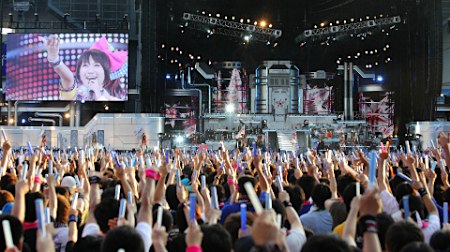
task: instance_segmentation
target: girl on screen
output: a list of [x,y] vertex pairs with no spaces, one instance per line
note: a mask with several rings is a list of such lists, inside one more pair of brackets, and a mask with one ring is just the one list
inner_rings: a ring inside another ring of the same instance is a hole
[[124,77],[127,73],[127,51],[119,51],[113,52],[114,48],[108,43],[104,36],[91,47],[79,56],[76,66],[76,72],[74,73],[69,69],[59,57],[59,48],[60,42],[57,35],[51,35],[47,38],[41,37],[38,38],[44,43],[48,53],[47,60],[61,79],[60,88],[60,100],[67,100],[104,101],[118,101],[127,99],[127,91],[124,87],[125,78]]

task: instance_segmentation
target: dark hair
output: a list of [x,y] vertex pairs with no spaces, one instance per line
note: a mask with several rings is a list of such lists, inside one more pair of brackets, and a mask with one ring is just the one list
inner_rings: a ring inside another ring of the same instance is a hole
[[387,231],[392,224],[394,223],[394,219],[388,214],[383,212],[379,214],[376,217],[378,232],[378,236],[381,246],[382,250],[385,250],[386,244],[385,240]]
[[98,235],[89,235],[78,239],[78,241],[74,244],[73,251],[74,252],[96,252],[100,251],[103,239],[104,238]]
[[324,204],[326,200],[331,198],[331,192],[330,187],[324,184],[318,184],[314,186],[311,193],[311,197],[315,205],[321,210],[325,209],[325,208]]
[[290,201],[292,204],[292,205],[297,212],[301,210],[302,205],[305,200],[305,195],[303,189],[299,186],[297,185],[293,186],[292,185],[284,187],[284,189],[289,195]]
[[[17,217],[10,215],[0,215],[0,223],[4,220],[9,220],[10,225],[11,229],[11,233],[13,242],[16,247],[20,247],[19,244],[22,238],[24,233],[23,226],[21,222]],[[6,249],[6,242],[4,239],[3,225],[0,225],[0,251],[5,251]]]
[[122,97],[127,93],[120,85],[120,79],[112,80],[110,79],[110,75],[111,71],[110,62],[108,56],[103,52],[99,50],[95,49],[91,49],[87,50],[81,54],[77,62],[76,69],[76,77],[79,83],[84,84],[81,83],[80,72],[81,65],[86,62],[89,62],[90,56],[96,62],[100,63],[104,71],[105,78],[103,84],[103,88],[108,91],[109,94],[118,98]]
[[[164,226],[166,230],[166,232],[168,232],[172,229],[173,225],[173,218],[171,214],[168,210],[164,209],[163,208],[162,222],[162,226]],[[157,211],[159,206],[162,206],[159,204],[155,204],[152,210],[153,220],[156,220],[157,218]]]
[[[417,222],[416,216],[414,213],[414,212],[418,212],[421,218],[423,219],[425,215],[425,206],[422,200],[417,196],[413,195],[409,195],[408,198],[409,205],[411,214],[411,217]],[[402,210],[403,208],[403,200],[401,200],[399,206]]]
[[127,226],[119,226],[108,232],[106,236],[103,240],[101,247],[101,251],[104,252],[117,251],[121,248],[126,251],[147,252],[145,249],[144,242],[141,237],[133,227]]
[[345,190],[349,185],[357,182],[357,181],[354,177],[349,174],[344,174],[346,175],[341,175],[337,177],[337,186],[338,194],[341,196],[343,196]]
[[309,175],[304,175],[296,181],[296,184],[300,186],[303,190],[305,195],[305,200],[307,200],[310,198],[312,189],[317,183],[316,179],[313,177]]
[[7,173],[5,175],[0,178],[0,188],[3,189],[7,189],[9,185],[14,184],[17,182],[17,178],[12,175],[13,174]]
[[340,202],[334,202],[330,207],[329,211],[331,215],[333,220],[332,229],[333,229],[338,225],[342,223],[346,220],[347,215],[347,211],[344,203]]
[[352,251],[352,248],[341,238],[334,234],[318,234],[310,237],[302,247],[301,252],[315,252],[319,251],[336,252],[345,252]]
[[68,199],[70,196],[70,194],[68,188],[59,186],[56,186],[55,189],[56,193],[65,197]]
[[238,179],[238,192],[242,195],[247,195],[247,193],[244,187],[244,184],[248,182],[251,182],[253,186],[254,189],[257,183],[257,182],[255,178],[248,175],[244,175]]
[[107,233],[109,230],[108,220],[113,219],[118,216],[119,210],[119,201],[116,200],[111,198],[107,198],[103,200],[96,206],[96,207],[94,211],[94,216],[100,228],[100,229],[103,233]]
[[166,191],[166,198],[169,206],[171,210],[176,210],[179,204],[180,203],[176,194],[177,185],[173,184],[172,185],[168,185]]
[[421,242],[424,241],[424,236],[421,230],[415,224],[408,222],[404,221],[400,221],[393,224],[389,227],[386,233],[385,240],[386,238],[386,248],[391,252],[399,252],[403,247],[412,242],[417,241]]
[[401,252],[434,252],[433,248],[429,245],[423,242],[416,241],[411,243],[410,243],[403,247],[400,251]]
[[395,188],[394,186],[395,190],[394,193],[396,194],[394,195],[397,201],[398,202],[402,201],[403,196],[410,195],[414,194],[413,193],[413,190],[410,185],[406,182],[401,182],[403,183],[399,183]]
[[434,232],[430,239],[430,241],[429,243],[432,248],[437,251],[445,251],[449,249],[450,247],[450,231],[448,230],[439,230],[435,232]]
[[[341,193],[347,212],[349,212],[351,207],[351,202],[356,195],[356,183],[350,183],[344,190],[342,194]],[[360,193],[361,195],[364,194],[364,187],[362,186],[360,186]]]
[[[241,227],[241,221],[240,223],[241,218],[240,211],[239,213],[235,213],[228,215],[224,222],[224,227],[228,232],[231,236],[233,246],[238,238],[239,230]],[[247,211],[247,225],[252,226],[254,221],[255,217],[253,213]]]
[[25,217],[24,221],[27,222],[35,222],[36,220],[35,201],[37,199],[43,199],[44,201],[44,206],[45,204],[45,199],[44,195],[40,192],[29,192],[25,194]]
[[230,234],[227,231],[223,226],[219,224],[213,225],[202,225],[201,228],[204,236],[203,237],[201,246],[203,252],[230,252],[232,248],[232,243]]

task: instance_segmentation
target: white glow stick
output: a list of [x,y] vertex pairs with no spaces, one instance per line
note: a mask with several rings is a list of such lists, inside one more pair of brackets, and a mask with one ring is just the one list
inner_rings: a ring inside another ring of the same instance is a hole
[[49,174],[53,174],[53,162],[50,158],[48,161],[48,167],[49,171],[48,172]]
[[117,200],[121,199],[120,198],[120,192],[121,188],[120,184],[117,184],[115,187],[115,191],[114,198]]
[[45,210],[45,223],[47,224],[51,223],[50,210],[50,208],[49,207],[45,207],[44,212]]
[[219,209],[219,205],[218,200],[217,190],[216,186],[212,186],[211,189],[211,207],[214,209]]
[[5,142],[8,141],[6,134],[3,128],[2,127],[1,131]]
[[201,186],[202,188],[206,188],[206,177],[207,176],[203,175],[201,177]]
[[46,237],[46,233],[45,220],[43,203],[43,199],[36,199],[35,202],[35,210],[38,223],[38,228],[41,232],[42,233],[42,237]]
[[430,169],[429,168],[429,159],[428,155],[425,155],[424,161],[426,170]]
[[26,177],[28,170],[28,165],[26,162],[23,166],[21,177],[21,180],[25,180],[26,178]]
[[156,222],[158,227],[161,227],[162,223],[163,210],[162,206],[159,206],[157,210],[157,222]]
[[74,193],[71,206],[73,209],[77,209],[77,208],[78,192]]
[[2,221],[2,225],[4,236],[5,241],[6,245],[6,248],[14,248],[15,246],[13,242],[12,234],[11,229],[10,223],[9,220],[4,220]]
[[281,214],[277,214],[276,217],[276,222],[279,228],[283,227],[282,226],[282,215]]
[[254,208],[256,213],[259,214],[261,213],[263,209],[259,200],[254,190],[253,186],[251,182],[248,182],[244,184],[244,187]]
[[356,196],[360,196],[360,182],[357,182],[356,185]]
[[120,218],[124,218],[125,217],[126,205],[126,199],[122,199],[120,200],[119,211],[119,216],[118,216],[119,218],[118,223],[120,222]]
[[81,178],[80,181],[79,189],[80,187],[82,189],[84,187],[84,183],[85,179],[83,178]]
[[265,209],[272,209],[272,201],[271,197],[270,192],[269,192],[265,194]]
[[405,143],[407,154],[407,155],[411,154],[411,150],[409,141],[407,140],[406,139]]
[[130,190],[127,194],[128,205],[129,203],[130,205],[133,204],[133,196],[131,191]]

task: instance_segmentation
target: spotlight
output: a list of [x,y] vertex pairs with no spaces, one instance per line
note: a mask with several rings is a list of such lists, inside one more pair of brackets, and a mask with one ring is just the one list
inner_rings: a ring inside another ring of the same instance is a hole
[[108,105],[104,105],[104,110],[107,111],[109,110],[109,106]]
[[227,104],[225,107],[225,111],[228,113],[234,113],[235,109],[234,105],[232,104]]
[[376,77],[376,81],[379,82],[383,82],[384,81],[384,77],[380,75]]
[[25,124],[26,123],[26,119],[22,118],[21,121],[22,124]]
[[64,116],[67,120],[68,119],[70,118],[70,113],[65,113]]
[[184,137],[180,135],[175,138],[177,139],[175,139],[178,144],[180,144],[184,142]]

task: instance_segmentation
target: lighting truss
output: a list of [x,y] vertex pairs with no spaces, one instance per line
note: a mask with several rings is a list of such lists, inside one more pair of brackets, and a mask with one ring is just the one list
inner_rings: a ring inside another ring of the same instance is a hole
[[392,17],[378,19],[368,20],[347,24],[333,26],[321,28],[306,30],[295,38],[297,43],[303,42],[306,40],[312,39],[319,38],[335,34],[355,31],[374,28],[376,27],[380,27],[397,24],[401,22],[400,16],[396,16]]
[[282,31],[278,29],[274,29],[262,27],[256,25],[246,24],[238,22],[215,18],[216,17],[209,17],[187,13],[183,13],[183,20],[188,23],[187,28],[190,28],[207,32],[208,29],[213,30],[215,34],[218,34],[227,36],[238,37],[251,36],[251,39],[254,40],[265,42],[281,37]]

